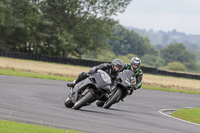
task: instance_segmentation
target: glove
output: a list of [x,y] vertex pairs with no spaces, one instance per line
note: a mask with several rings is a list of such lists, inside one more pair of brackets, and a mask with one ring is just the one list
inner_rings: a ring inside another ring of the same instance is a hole
[[88,74],[92,75],[98,70],[96,69],[91,69],[88,73]]
[[118,82],[116,79],[114,82],[113,80],[113,86],[117,86]]
[[137,86],[133,83],[131,83],[130,86],[131,89],[136,90],[137,88]]
[[128,65],[129,64],[125,64],[124,63],[123,68],[122,70],[127,69]]
[[131,88],[133,88],[133,90],[137,90],[137,86],[135,85]]
[[119,77],[121,76],[117,76],[115,82],[119,82],[121,78]]
[[124,67],[128,67],[128,64],[126,63],[125,62]]

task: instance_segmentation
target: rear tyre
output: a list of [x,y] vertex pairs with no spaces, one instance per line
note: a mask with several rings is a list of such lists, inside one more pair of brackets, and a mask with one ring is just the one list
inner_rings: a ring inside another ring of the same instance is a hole
[[76,110],[78,110],[83,106],[87,105],[88,102],[92,99],[93,95],[89,90],[85,95],[86,96],[84,96],[78,100],[75,104],[73,108]]
[[74,103],[73,103],[71,98],[69,96],[65,101],[64,103],[67,108],[72,108],[74,105]]
[[105,104],[104,107],[106,109],[110,108],[113,104],[117,102],[118,98],[120,98],[122,94],[120,89],[117,89],[115,93],[111,96]]

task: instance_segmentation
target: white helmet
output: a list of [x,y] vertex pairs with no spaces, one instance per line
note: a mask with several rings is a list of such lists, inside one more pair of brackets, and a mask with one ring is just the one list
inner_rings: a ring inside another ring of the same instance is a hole
[[136,57],[133,57],[130,62],[131,68],[133,71],[136,71],[140,68],[141,62],[140,58]]

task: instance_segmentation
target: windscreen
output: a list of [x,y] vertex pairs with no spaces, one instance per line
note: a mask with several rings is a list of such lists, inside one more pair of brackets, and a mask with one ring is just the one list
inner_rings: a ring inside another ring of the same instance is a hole
[[134,74],[134,72],[130,70],[124,70],[123,73],[123,77],[126,78],[130,79]]

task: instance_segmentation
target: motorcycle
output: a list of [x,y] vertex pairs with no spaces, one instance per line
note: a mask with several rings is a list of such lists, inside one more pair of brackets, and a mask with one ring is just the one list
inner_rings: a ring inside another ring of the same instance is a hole
[[88,75],[89,77],[78,83],[73,87],[75,88],[71,88],[71,92],[70,93],[66,99],[64,103],[66,107],[76,109],[74,110],[79,110],[80,108],[84,106],[89,105],[100,98],[105,94],[106,94],[110,93],[111,89],[110,90],[111,81],[110,77],[107,73],[102,70],[98,70],[98,71],[93,74],[94,75]]
[[120,73],[117,79],[117,81],[115,87],[113,87],[113,89],[109,95],[109,98],[105,103],[103,107],[106,109],[110,108],[113,104],[117,103],[121,100],[123,101],[124,98],[128,95],[129,95],[132,90],[131,89],[131,88],[134,84],[136,79],[132,76],[135,74],[133,71],[129,70],[125,70],[121,73]]

